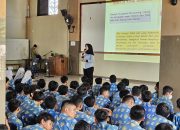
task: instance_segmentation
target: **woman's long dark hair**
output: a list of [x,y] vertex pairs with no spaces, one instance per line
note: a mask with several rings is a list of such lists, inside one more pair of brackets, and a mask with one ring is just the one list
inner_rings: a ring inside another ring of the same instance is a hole
[[91,44],[88,43],[84,45],[88,46],[88,51],[87,49],[86,54],[89,54],[94,55],[93,48]]

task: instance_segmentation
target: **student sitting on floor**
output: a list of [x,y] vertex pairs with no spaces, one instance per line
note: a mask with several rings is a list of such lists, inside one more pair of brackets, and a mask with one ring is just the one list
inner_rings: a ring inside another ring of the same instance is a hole
[[22,129],[25,130],[53,130],[53,127],[54,119],[49,113],[43,112],[39,114],[37,118],[37,124],[33,125],[30,125]]
[[39,79],[37,83],[38,88],[36,88],[43,92],[45,92],[46,83],[44,79]]
[[144,119],[145,111],[143,107],[139,105],[135,105],[137,106],[133,106],[131,109],[130,113],[131,121],[126,123],[119,126],[119,130],[144,130],[140,125],[141,122],[145,120]]
[[168,123],[160,123],[160,124],[156,126],[155,130],[173,130],[173,126]]
[[44,113],[45,112],[46,112],[52,115],[55,121],[56,121],[57,117],[58,117],[59,113],[54,110],[57,108],[55,108],[57,105],[57,101],[55,97],[53,96],[50,96],[46,97],[44,101],[45,107]]
[[21,130],[23,126],[22,122],[19,118],[18,120],[17,114],[18,114],[20,110],[19,105],[20,107],[20,101],[19,101],[16,99],[11,99],[8,104],[8,108],[10,112],[8,115],[8,123],[14,124],[17,128],[19,130]]
[[25,84],[32,85],[32,72],[29,70],[28,69],[25,73],[23,78],[22,79],[21,83]]
[[49,82],[48,86],[48,90],[44,92],[45,96],[45,97],[50,96],[52,95],[56,97],[56,100],[59,95],[59,93],[57,91],[59,86],[58,82],[57,82],[53,80]]
[[76,114],[75,119],[78,121],[83,120],[89,123],[90,124],[94,123],[94,116],[90,116],[85,113],[86,112],[81,112],[81,111],[83,107],[83,100],[80,96],[76,95],[77,96],[73,96],[71,99],[71,100],[76,106]]
[[112,116],[112,124],[117,125],[121,125],[125,123],[126,123],[131,120],[129,116],[130,110],[134,105],[134,97],[131,95],[127,95],[123,97],[122,102],[118,107],[114,109]]
[[93,95],[97,97],[99,95],[99,91],[102,85],[102,78],[100,77],[98,77],[95,79],[95,83],[97,83],[93,86],[92,91],[93,91]]
[[110,96],[113,96],[115,92],[116,93],[118,91],[116,83],[116,79],[117,80],[115,75],[111,75],[109,78],[111,84],[109,85],[111,85],[110,88]]
[[15,85],[15,90],[17,94],[16,100],[17,99],[22,102],[23,102],[24,98],[23,89],[26,85],[22,84],[23,83],[19,83]]
[[118,127],[114,125],[108,124],[107,122],[109,117],[108,112],[104,109],[97,109],[95,113],[95,123],[91,126],[91,130],[118,130]]
[[88,89],[90,85],[89,83],[84,83],[77,89],[77,94],[84,100],[88,95],[89,97],[88,93]]
[[159,82],[157,82],[154,88],[155,90],[156,91],[152,93],[152,103],[153,105],[157,105],[157,103],[159,96]]
[[91,116],[94,116],[95,111],[97,110],[97,106],[95,104],[95,97],[91,96],[87,96],[89,97],[86,97],[84,101],[84,105],[86,105],[85,109],[85,113]]
[[156,114],[152,117],[150,119],[148,118],[145,122],[145,128],[148,130],[154,130],[157,125],[161,123],[168,123],[172,125],[175,130],[176,128],[177,127],[173,124],[174,123],[170,121],[166,118],[169,116],[170,112],[169,107],[168,108],[167,104],[163,103],[159,103],[161,104],[158,104],[156,110]]
[[79,85],[78,81],[71,81],[70,84],[70,89],[68,89],[68,97],[71,97],[77,94],[77,89],[79,86]]
[[[173,121],[177,128],[177,130],[179,130],[180,128],[180,112],[177,112],[174,116]],[[178,100],[177,98],[176,104],[177,102],[177,107],[180,111],[180,98]]]
[[105,87],[101,87],[100,90],[100,94],[96,99],[96,104],[101,108],[109,108],[111,103],[111,101],[109,99],[110,95],[109,90],[108,88],[104,86]]
[[62,85],[66,85],[67,87],[68,83],[68,77],[66,76],[62,76],[60,79],[60,80],[62,84]]
[[158,103],[158,104],[161,103],[166,103],[170,110],[170,113],[173,114],[174,113],[174,109],[172,101],[171,101],[173,93],[173,88],[169,86],[164,86],[163,89],[163,96],[159,98]]
[[83,120],[78,121],[75,125],[74,130],[91,130],[91,128],[90,124]]
[[142,94],[142,99],[143,101],[142,106],[144,107],[145,111],[145,120],[148,118],[150,118],[154,116],[156,112],[156,106],[151,104],[152,97],[152,93],[149,91],[144,91]]
[[54,130],[73,130],[75,125],[78,122],[74,119],[76,115],[76,107],[73,102],[69,100],[65,100],[64,102],[63,100],[61,112],[57,119],[57,120],[54,125]]
[[137,105],[141,105],[142,104],[141,95],[141,88],[140,90],[139,86],[134,86],[132,89],[132,94],[134,97],[136,106]]

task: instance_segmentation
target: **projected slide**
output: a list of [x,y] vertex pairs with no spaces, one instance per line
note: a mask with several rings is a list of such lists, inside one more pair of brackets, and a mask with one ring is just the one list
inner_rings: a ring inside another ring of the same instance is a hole
[[106,4],[105,19],[105,27],[104,48],[104,52],[115,53],[113,54],[105,54],[104,58],[107,60],[129,61],[144,62],[151,62],[158,63],[159,61],[161,34],[161,18],[162,4],[162,0],[130,0],[132,1],[128,1],[114,2]]

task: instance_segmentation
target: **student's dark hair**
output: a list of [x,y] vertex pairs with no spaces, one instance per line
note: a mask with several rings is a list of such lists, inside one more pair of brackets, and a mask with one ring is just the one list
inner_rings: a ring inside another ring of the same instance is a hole
[[143,119],[145,115],[145,111],[143,107],[144,106],[136,105],[132,107],[130,111],[130,116],[132,120],[139,121]]
[[111,75],[109,78],[111,83],[115,83],[116,81],[116,76],[115,75]]
[[157,105],[156,110],[156,114],[159,115],[160,115],[166,118],[170,115],[170,110],[166,103],[161,103]]
[[62,95],[66,95],[68,91],[68,86],[62,85],[60,85],[58,89],[59,94]]
[[68,81],[68,77],[66,76],[62,76],[61,79],[61,81],[63,84]]
[[45,97],[43,92],[41,91],[35,91],[33,95],[33,98],[32,99],[36,101],[39,101],[44,100],[44,96]]
[[14,85],[21,83],[22,79],[23,78],[15,80]]
[[142,93],[142,98],[143,102],[150,102],[150,101],[152,98],[152,93],[149,91],[145,91],[143,92]]
[[22,92],[25,85],[21,83],[19,83],[15,85],[15,90],[17,93],[21,93]]
[[97,77],[95,80],[96,84],[102,84],[102,78],[101,77]]
[[173,126],[171,124],[167,123],[162,123],[158,124],[155,128],[155,130],[173,130]]
[[44,102],[45,104],[46,109],[54,109],[54,108],[57,103],[57,101],[55,97],[53,96],[49,96],[47,97],[46,97]]
[[31,90],[30,94],[31,98],[33,95],[32,94],[36,91],[37,87],[38,86],[34,84],[30,86],[30,92]]
[[102,122],[105,121],[108,117],[108,112],[106,110],[102,109],[97,109],[94,114],[95,117],[98,122]]
[[86,95],[88,90],[87,90],[86,86],[82,85],[77,89],[77,94],[82,97]]
[[23,91],[25,95],[31,94],[31,87],[29,85],[25,84],[24,88],[23,86]]
[[9,79],[6,75],[5,80],[6,78],[6,84],[9,80]]
[[35,44],[32,46],[36,48],[38,46]]
[[141,85],[139,86],[141,90],[141,94],[143,91],[148,91],[148,86],[146,85]]
[[94,55],[93,48],[91,44],[87,43],[84,45],[88,46],[88,51],[87,49],[86,54],[89,54]]
[[165,95],[167,93],[173,92],[173,88],[170,86],[164,86],[163,89],[163,95]]
[[105,87],[109,89],[109,91],[111,86],[109,82],[104,82],[102,85],[102,87]]
[[95,97],[91,96],[89,96],[84,99],[84,104],[89,107],[93,107],[95,103]]
[[82,76],[81,79],[82,83],[88,82],[89,78],[86,76]]
[[129,80],[125,78],[120,81],[125,84],[127,86],[129,86]]
[[79,85],[78,81],[71,81],[70,84],[70,88],[75,89],[76,89],[80,86]]
[[52,115],[46,112],[43,112],[39,114],[37,118],[37,123],[39,123],[40,124],[42,120],[46,121],[50,120],[50,121],[54,122],[55,120]]
[[125,89],[121,91],[120,91],[119,95],[121,99],[125,96],[130,94],[130,91]]
[[159,90],[159,82],[158,83],[157,81],[156,86]]
[[71,100],[73,104],[77,106],[81,103],[83,103],[83,101],[82,97],[78,95],[73,95],[75,96],[72,96],[70,100]]
[[130,100],[133,100],[135,103],[135,100],[133,96],[131,95],[127,95],[122,98],[122,103],[124,103]]
[[11,99],[15,99],[16,97],[17,96],[15,91],[11,90],[11,91],[6,92],[6,100],[8,103]]
[[141,94],[141,90],[139,86],[134,86],[132,89],[132,95],[135,96],[140,96]]
[[74,127],[74,130],[91,130],[90,124],[83,120],[81,120],[77,122]]
[[178,98],[176,102],[177,106],[177,108],[179,108],[180,110],[180,98]]
[[76,105],[70,100],[64,100],[61,105],[61,110],[64,106],[69,105]]
[[123,82],[119,82],[117,85],[118,91],[121,91],[126,89],[126,86]]
[[109,91],[109,88],[104,86],[100,88],[100,95],[104,93],[102,92]]
[[45,80],[43,79],[39,79],[37,83],[38,88],[41,89],[45,88],[46,84]]
[[10,112],[15,112],[13,111],[17,110],[18,106],[19,107],[21,103],[19,100],[15,99],[11,99],[8,104],[8,108]]
[[49,82],[48,87],[49,91],[55,91],[58,87],[58,85],[59,87],[58,82],[52,80],[52,81]]

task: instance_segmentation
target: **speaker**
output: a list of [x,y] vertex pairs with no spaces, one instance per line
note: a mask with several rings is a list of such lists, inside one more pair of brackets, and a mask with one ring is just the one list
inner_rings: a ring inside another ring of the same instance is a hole
[[177,0],[170,0],[172,5],[176,5],[177,4]]

